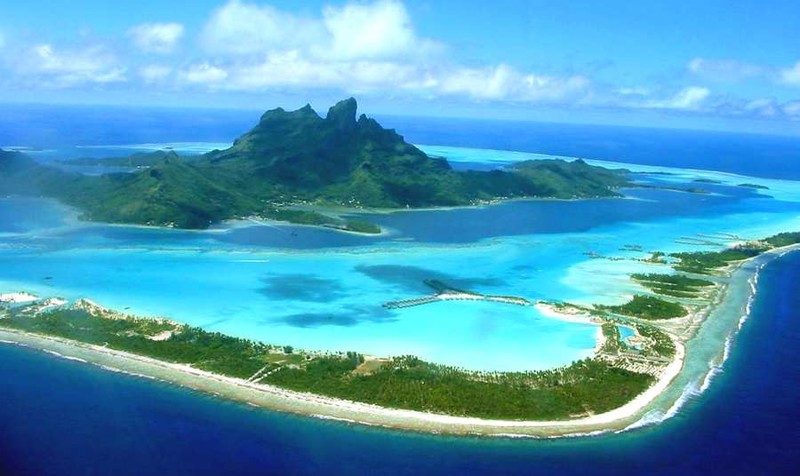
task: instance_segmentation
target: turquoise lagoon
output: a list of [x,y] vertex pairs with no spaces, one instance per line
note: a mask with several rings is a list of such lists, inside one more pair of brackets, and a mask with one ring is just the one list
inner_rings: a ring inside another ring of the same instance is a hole
[[634,330],[630,327],[626,326],[618,326],[619,331],[620,333],[620,337],[624,340],[625,340],[636,335]]
[[[800,182],[738,176],[726,173],[592,161],[600,165],[627,168],[641,184],[688,188],[701,186],[712,193],[700,194],[649,188],[623,190],[625,198],[570,201],[546,200],[516,201],[474,208],[392,212],[365,212],[365,218],[379,223],[389,232],[379,237],[364,237],[327,230],[278,224],[230,223],[202,232],[91,224],[78,221],[75,212],[49,201],[9,197],[0,201],[0,292],[25,291],[71,299],[85,297],[112,308],[146,316],[162,316],[223,333],[314,350],[355,351],[381,356],[413,354],[431,361],[475,370],[524,370],[556,367],[592,355],[598,331],[597,325],[563,321],[542,315],[536,308],[490,303],[444,302],[398,310],[383,309],[384,302],[431,294],[423,279],[440,279],[458,287],[489,294],[515,295],[532,300],[556,300],[580,303],[621,303],[634,293],[646,291],[628,278],[632,272],[669,272],[667,267],[638,261],[653,251],[715,250],[741,239],[751,239],[800,228]],[[499,166],[545,155],[422,145],[427,153],[448,158],[457,166]],[[765,185],[768,191],[740,187],[741,182]],[[202,146],[185,145],[185,150],[200,150]],[[713,180],[720,183],[696,183],[697,179]]]
[[620,338],[624,345],[633,348],[640,348],[640,346],[630,343],[629,338],[637,336],[635,331],[632,327],[621,325],[617,326],[619,332]]

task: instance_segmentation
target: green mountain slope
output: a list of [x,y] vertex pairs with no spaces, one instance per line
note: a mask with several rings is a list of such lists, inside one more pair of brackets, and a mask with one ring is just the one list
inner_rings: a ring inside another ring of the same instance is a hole
[[[265,113],[256,127],[236,140],[230,149],[209,154],[208,164],[224,169],[249,173],[251,189],[278,195],[291,195],[304,200],[320,200],[337,204],[378,207],[419,206],[443,204],[444,199],[436,196],[440,187],[434,182],[456,178],[446,161],[430,158],[393,131],[382,128],[377,122],[363,115],[356,120],[356,101],[351,98],[332,107],[324,119],[317,115],[309,105],[291,113],[278,108]],[[420,188],[428,188],[427,193],[418,194]]]
[[338,102],[323,119],[309,106],[290,112],[278,109],[266,112],[254,128],[237,139],[230,148],[187,161],[171,153],[132,157],[129,163],[145,161],[146,168],[134,172],[87,176],[42,166],[21,154],[5,152],[0,157],[0,192],[37,194],[54,197],[83,210],[87,218],[100,221],[194,228],[204,228],[215,221],[255,215],[296,222],[348,228],[344,222],[309,211],[299,211],[288,207],[303,205],[390,208],[467,205],[489,200],[525,197],[581,198],[617,195],[614,189],[628,184],[624,171],[612,171],[577,161],[548,160],[523,162],[509,169],[486,172],[452,170],[446,160],[429,157],[395,132],[362,115],[356,119],[357,104],[353,98]]
[[108,174],[93,179],[80,190],[68,187],[59,193],[60,199],[85,211],[88,218],[96,221],[168,226],[183,228],[205,228],[212,223],[234,216],[239,212],[258,209],[258,200],[238,191],[234,178],[217,179],[206,171],[189,164],[164,161],[142,172],[126,174]]

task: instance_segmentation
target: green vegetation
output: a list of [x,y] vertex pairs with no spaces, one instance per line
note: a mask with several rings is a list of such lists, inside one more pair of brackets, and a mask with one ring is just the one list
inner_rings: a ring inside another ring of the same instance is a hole
[[673,340],[664,332],[652,325],[646,324],[635,324],[636,332],[644,338],[650,341],[650,344],[639,348],[632,348],[625,345],[622,341],[617,323],[609,322],[602,323],[602,330],[606,340],[600,352],[609,356],[618,356],[622,353],[633,354],[649,357],[665,358],[670,359],[674,357],[676,349]]
[[785,232],[772,236],[762,241],[774,247],[781,247],[788,246],[800,243],[800,232]]
[[726,266],[732,263],[755,257],[772,248],[787,246],[800,243],[800,232],[784,232],[759,241],[751,242],[716,252],[688,252],[671,254],[672,257],[679,259],[679,263],[673,267],[678,271],[697,274],[711,274],[715,270]]
[[160,150],[152,152],[135,153],[128,156],[120,157],[112,157],[102,158],[86,157],[67,160],[62,163],[69,165],[92,166],[104,166],[127,167],[131,168],[155,166],[166,160],[173,161],[189,161],[193,158],[180,156],[172,150]]
[[[589,165],[582,161],[545,160],[523,162],[510,169],[485,172],[452,170],[446,160],[429,157],[395,133],[363,115],[356,119],[356,101],[351,98],[334,105],[323,119],[310,106],[291,112],[277,109],[266,112],[254,128],[237,139],[231,148],[191,158],[181,158],[171,151],[135,155],[101,163],[146,168],[133,172],[88,176],[43,166],[19,153],[0,152],[0,193],[47,195],[81,209],[86,219],[116,223],[129,223],[186,228],[203,228],[224,219],[259,216],[296,223],[327,226],[366,233],[378,233],[378,227],[359,221],[344,222],[312,211],[299,211],[291,207],[310,205],[389,208],[466,205],[488,201],[518,197],[583,198],[617,196],[615,189],[629,184],[624,170],[614,171]],[[73,163],[93,164],[102,162],[92,159],[83,159]]]
[[693,182],[697,183],[716,184],[720,184],[724,183],[718,180],[704,178],[700,178],[698,179],[693,180]]
[[679,259],[679,263],[673,267],[678,271],[697,274],[712,274],[713,270],[724,267],[733,262],[741,261],[758,255],[769,248],[761,245],[744,245],[716,252],[691,252],[675,253],[670,256]]
[[346,220],[344,227],[345,230],[359,233],[370,234],[377,234],[381,233],[381,228],[378,226],[369,222],[358,220]]
[[663,252],[658,251],[656,252],[652,252],[648,258],[642,259],[642,261],[652,263],[665,264],[667,263],[666,254]]
[[568,367],[548,371],[509,373],[471,373],[450,367],[428,363],[414,357],[407,356],[394,359],[370,375],[353,375],[353,362],[336,358],[315,359],[303,369],[284,368],[269,376],[265,381],[287,388],[371,403],[387,407],[404,408],[448,414],[489,418],[540,420],[553,419],[558,420],[583,415],[588,411],[599,413],[618,407],[630,400],[649,386],[654,378],[614,367],[605,362],[587,359],[574,363]]
[[[800,244],[800,232],[784,232],[760,241],[755,241],[714,252],[687,252],[671,254],[671,257],[680,260],[673,266],[676,271],[695,274],[710,275],[713,271],[733,263],[754,257],[772,248]],[[713,281],[677,274],[648,274],[639,273],[631,275],[631,278],[658,294],[678,298],[697,298],[705,287],[713,286]],[[595,305],[598,312],[606,312],[652,320],[682,317],[689,313],[682,305],[655,297],[636,295],[628,303],[618,306]],[[664,255],[658,251],[645,261],[661,261]]]
[[657,185],[637,184],[637,187],[642,188],[665,190],[697,194],[710,194],[711,192],[706,189],[698,187],[683,187],[677,186]]
[[[129,352],[165,361],[188,364],[201,369],[244,379],[256,376],[255,380],[290,389],[392,407],[487,418],[516,419],[566,419],[592,412],[601,413],[623,405],[646,389],[653,382],[653,377],[615,367],[604,361],[586,359],[560,369],[531,372],[469,372],[455,368],[428,363],[411,356],[395,358],[367,373],[355,371],[365,362],[363,356],[353,352],[340,355],[323,355],[305,354],[289,346],[280,348],[169,322],[117,316],[113,318],[97,316],[85,310],[74,308],[45,312],[34,316],[18,309],[0,321],[0,326],[61,337]],[[168,339],[158,335],[170,331]]]
[[[33,317],[19,313],[8,318],[0,320],[0,325],[35,333],[51,335],[146,356],[169,362],[189,363],[201,369],[241,378],[248,378],[264,366],[265,362],[260,356],[268,350],[267,346],[244,339],[235,338],[187,326],[179,326],[172,322],[132,318],[105,318],[95,316],[85,310],[75,309],[65,309],[41,313]],[[167,340],[153,340],[154,336],[165,331],[175,331]]]
[[283,221],[295,224],[320,226],[359,233],[368,234],[377,234],[381,233],[381,228],[374,224],[365,221],[357,220],[344,220],[336,218],[311,210],[304,210],[289,208],[271,208],[261,212],[261,218],[265,218],[278,221]]
[[756,189],[769,190],[769,187],[763,185],[748,183],[744,183],[737,185],[740,187],[751,188]]
[[648,346],[644,353],[652,353],[659,357],[670,358],[674,357],[676,349],[674,343],[670,337],[662,331],[654,326],[643,324],[638,324],[636,327],[637,332],[643,337],[650,339],[655,343],[651,346]]
[[631,278],[656,293],[669,296],[683,298],[694,298],[698,297],[703,287],[713,286],[714,283],[710,281],[676,274],[645,274],[637,273],[630,276]]
[[601,310],[617,314],[651,320],[669,319],[687,316],[688,312],[682,305],[651,296],[636,295],[627,303],[622,305],[614,306],[597,305],[596,307]]
[[626,175],[626,170],[612,170],[590,165],[580,159],[573,161],[553,160],[524,161],[516,165],[511,171],[520,176],[531,184],[521,193],[525,196],[564,198],[578,198],[618,196],[611,190],[629,185]]
[[601,325],[601,329],[605,338],[605,342],[600,350],[603,354],[617,355],[620,351],[625,349],[625,346],[622,340],[618,325],[612,322],[605,322]]
[[284,221],[296,224],[311,225],[328,225],[332,226],[338,224],[340,221],[323,214],[314,211],[285,208],[270,208],[261,213],[261,217],[279,221]]
[[688,193],[699,194],[708,194],[712,193],[708,190],[703,188],[693,187],[689,187],[691,188],[682,189],[682,191],[684,191]]

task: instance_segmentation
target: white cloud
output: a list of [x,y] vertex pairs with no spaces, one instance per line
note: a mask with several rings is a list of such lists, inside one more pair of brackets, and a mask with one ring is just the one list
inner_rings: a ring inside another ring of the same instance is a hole
[[208,63],[202,63],[200,64],[193,65],[181,72],[181,77],[186,81],[190,83],[203,84],[211,86],[215,86],[227,79],[228,73],[223,69]]
[[648,96],[652,91],[648,88],[640,86],[636,87],[623,87],[617,88],[614,92],[617,94],[624,96],[630,96],[643,97]]
[[40,44],[31,48],[18,66],[23,74],[28,74],[36,76],[50,86],[65,87],[88,83],[109,83],[125,81],[126,68],[119,65],[115,57],[103,48],[98,46],[81,49],[57,51],[51,44]]
[[528,102],[564,100],[576,99],[585,95],[590,85],[590,81],[582,76],[556,77],[532,74],[524,74],[505,64],[481,69],[461,68],[443,75],[436,89],[444,94],[464,94],[473,99],[486,100],[507,100]]
[[[126,80],[127,65],[143,86],[177,88],[183,87],[256,92],[282,88],[339,90],[350,94],[396,92],[427,98],[447,96],[479,101],[534,102],[581,102],[589,95],[592,85],[586,77],[578,75],[560,77],[519,70],[507,64],[467,67],[447,60],[445,46],[418,34],[404,5],[398,0],[357,1],[323,8],[315,14],[301,15],[244,0],[230,0],[212,13],[200,34],[200,56],[181,64],[151,61],[128,51],[123,64],[109,49],[98,46],[63,50],[50,44],[40,44],[24,55],[22,50],[8,62],[17,79],[64,87],[90,83],[106,83]],[[144,23],[129,29],[126,36],[140,49],[147,52],[167,53],[177,47],[184,34],[184,26],[177,23]]]
[[782,106],[782,112],[787,116],[791,118],[791,119],[800,120],[800,99],[795,101],[789,102]]
[[329,55],[339,59],[359,59],[394,58],[415,55],[425,55],[437,49],[437,45],[434,41],[417,37],[412,26],[410,17],[403,4],[394,0],[383,0],[372,4],[364,4],[350,3],[341,8],[326,7],[323,12],[323,21],[326,32],[331,36],[331,48],[327,51],[319,51],[323,57]]
[[342,87],[341,72],[328,65],[321,66],[305,58],[296,51],[270,53],[262,62],[241,66],[233,70],[227,87],[231,89],[248,90],[257,90],[272,87],[314,85],[318,87]]
[[318,62],[305,57],[296,50],[270,54],[261,62],[251,65],[243,65],[232,68],[224,87],[237,90],[261,90],[276,87],[337,88],[353,93],[364,92],[386,89],[418,90],[435,86],[436,82],[426,81],[426,71],[415,65],[386,61]]
[[733,82],[747,79],[759,76],[765,73],[765,69],[761,66],[736,60],[724,59],[708,59],[699,57],[691,60],[687,65],[687,69],[693,74],[703,78],[715,81],[728,81]]
[[767,118],[772,118],[780,116],[783,112],[782,109],[774,100],[762,98],[749,101],[742,107],[740,112],[745,115]]
[[214,12],[201,33],[201,42],[209,53],[219,55],[243,55],[264,54],[270,51],[306,47],[319,41],[323,36],[322,22],[302,18],[289,13],[282,12],[269,5],[263,6],[232,0]]
[[556,77],[522,73],[507,65],[478,69],[444,66],[433,67],[395,61],[366,60],[362,61],[322,61],[309,59],[297,50],[269,54],[259,63],[241,63],[232,65],[224,71],[225,75],[211,71],[220,69],[206,64],[194,67],[191,75],[186,72],[181,77],[190,82],[211,84],[216,88],[245,91],[259,91],[271,88],[295,87],[329,89],[333,88],[355,93],[385,90],[400,91],[427,96],[460,96],[479,101],[544,102],[563,101],[574,102],[586,96],[590,90],[591,82],[582,76]]
[[351,60],[382,60],[422,56],[434,53],[442,49],[437,42],[417,36],[412,26],[409,14],[401,2],[394,0],[382,0],[372,3],[349,3],[341,7],[325,6],[320,17],[303,17],[279,10],[269,5],[264,6],[232,0],[214,12],[202,31],[201,42],[210,54],[234,56],[261,56],[275,52],[296,51],[311,59],[332,61]]
[[741,113],[749,116],[770,119],[777,119],[800,120],[800,100],[794,100],[786,102],[782,104],[773,99],[757,99],[747,103],[742,109]]
[[338,88],[352,93],[380,90],[401,90],[426,96],[458,95],[477,100],[550,101],[562,99],[572,101],[572,94],[581,98],[589,87],[589,80],[581,76],[557,77],[521,72],[505,64],[480,68],[468,68],[448,63],[443,56],[444,46],[415,32],[408,12],[403,4],[396,0],[380,0],[370,3],[351,2],[339,7],[326,6],[318,17],[301,17],[272,7],[232,0],[215,11],[203,29],[201,40],[207,53],[215,57],[214,64],[228,72],[224,85],[215,77],[215,87],[255,91],[279,87]]
[[693,109],[697,112],[717,115],[715,116],[775,120],[800,120],[800,100],[794,100],[782,103],[774,98],[760,98],[749,100],[728,96],[710,96],[703,101],[701,108]]
[[703,87],[689,86],[682,89],[667,99],[651,100],[644,103],[644,107],[664,109],[687,110],[699,110],[704,104],[712,92],[708,89]]
[[711,92],[709,89],[701,87],[690,86],[684,88],[680,91],[670,100],[666,103],[666,107],[678,109],[696,109],[708,98]]
[[173,69],[171,66],[156,64],[149,64],[140,68],[138,72],[139,76],[147,83],[156,83],[164,80],[172,73]]
[[143,51],[147,52],[164,54],[172,52],[184,34],[184,26],[178,23],[144,23],[136,26],[128,30],[127,35],[133,42],[136,47]]
[[428,73],[422,68],[412,65],[388,61],[360,61],[348,65],[347,70],[350,81],[355,84],[351,89],[355,90],[360,89],[365,90],[381,88],[391,89],[396,88],[409,90],[429,88],[435,84]]
[[787,84],[800,86],[800,60],[791,67],[780,70],[780,80]]

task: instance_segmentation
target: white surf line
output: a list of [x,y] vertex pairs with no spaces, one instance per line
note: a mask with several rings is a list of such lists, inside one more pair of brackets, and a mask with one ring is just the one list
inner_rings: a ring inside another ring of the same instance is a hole
[[269,221],[263,220],[257,220],[253,218],[247,218],[246,220],[254,224],[262,226],[269,227],[275,229],[284,233],[290,233],[282,227],[276,224],[270,223]]

